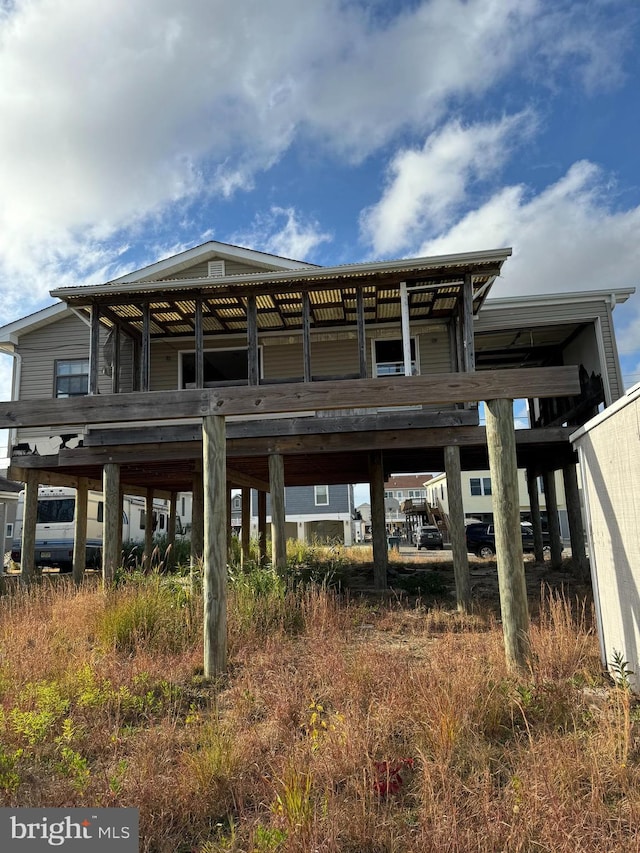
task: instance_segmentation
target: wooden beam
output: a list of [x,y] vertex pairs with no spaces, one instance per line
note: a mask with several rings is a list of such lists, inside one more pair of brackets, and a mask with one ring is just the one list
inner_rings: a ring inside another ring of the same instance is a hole
[[73,579],[76,585],[80,585],[82,582],[86,565],[87,514],[88,512],[88,483],[87,478],[80,477],[76,491],[76,495],[74,521],[74,532],[73,565],[72,569]]
[[469,610],[471,605],[471,582],[465,532],[465,523],[463,503],[460,454],[460,448],[456,446],[446,446],[444,451],[445,467],[447,485],[451,543],[456,591],[457,607],[459,611],[465,612]]
[[256,299],[254,294],[247,297],[247,334],[248,356],[248,382],[249,386],[256,386],[260,384],[259,361],[258,334]]
[[530,509],[533,537],[534,556],[537,562],[544,562],[544,552],[538,488],[538,479],[534,470],[530,468],[526,468],[526,478]]
[[89,368],[89,377],[88,388],[89,394],[98,394],[98,382],[100,358],[100,307],[94,303],[91,308],[90,331]]
[[553,470],[544,472],[543,478],[545,502],[550,543],[550,547],[551,569],[557,569],[561,568],[562,562],[562,544],[557,502],[557,494],[555,478],[555,472]]
[[308,293],[302,293],[302,333],[303,355],[303,382],[312,382],[311,349],[311,337],[310,333],[311,323],[311,317],[310,298]]
[[474,334],[473,325],[473,287],[471,274],[465,274],[462,295],[462,315],[463,319],[462,326],[463,337],[464,371],[471,372],[475,370]]
[[175,554],[176,526],[177,514],[177,492],[172,492],[169,501],[169,513],[167,533],[167,549],[165,558],[166,562],[166,570],[171,571],[174,566],[176,561]]
[[194,324],[195,352],[195,385],[198,390],[204,388],[204,344],[203,321],[202,298],[197,296],[195,301]]
[[142,334],[140,364],[140,390],[145,393],[149,391],[150,385],[150,352],[151,330],[151,312],[150,305],[147,303],[143,305],[143,315]]
[[154,532],[153,525],[154,492],[153,488],[148,487],[146,491],[145,500],[145,528],[144,543],[143,566],[143,571],[150,572],[152,567],[153,537]]
[[26,472],[24,501],[23,508],[23,520],[21,550],[21,576],[22,582],[28,585],[33,581],[36,573],[35,560],[35,552],[39,474],[38,470],[34,470]]
[[501,612],[507,665],[512,669],[525,670],[530,654],[529,619],[520,522],[513,404],[512,400],[487,400],[486,407],[487,435],[493,498],[495,537]]
[[563,479],[571,543],[572,559],[574,563],[578,579],[584,582],[588,582],[590,574],[589,564],[586,554],[584,524],[581,510],[578,484],[577,469],[574,463],[563,467]]
[[267,504],[267,492],[263,490],[259,490],[257,494],[257,502],[258,528],[260,564],[263,565],[266,563],[267,555],[267,524],[266,520],[267,516],[266,508]]
[[241,491],[241,563],[244,567],[248,564],[250,557],[251,516],[251,489],[248,487],[243,487]]
[[573,366],[564,367],[494,370],[462,374],[439,374],[405,377],[345,380],[340,382],[295,383],[255,388],[249,386],[105,395],[46,400],[26,400],[0,403],[0,429],[30,426],[108,423],[147,420],[151,411],[155,419],[205,417],[211,415],[259,415],[315,409],[326,410],[378,406],[382,400],[386,407],[499,399],[572,395],[579,393],[578,368]]
[[203,472],[204,492],[204,557],[203,564],[204,632],[204,674],[206,678],[215,678],[226,671],[227,661],[227,552],[226,471],[225,426],[223,417],[209,416],[203,420]]
[[120,473],[119,466],[114,463],[105,463],[103,470],[104,517],[103,528],[102,569],[103,584],[107,587],[113,583],[116,571],[120,563],[120,551],[119,546],[120,536],[119,531],[122,521],[122,511],[120,493]]
[[373,452],[369,458],[369,472],[372,534],[374,585],[377,590],[384,590],[387,586],[388,551],[384,500],[384,473],[382,452]]
[[190,563],[192,586],[194,583],[195,573],[198,562],[202,560],[204,548],[204,500],[203,477],[202,471],[198,471],[193,475],[192,490],[192,507],[191,548]]
[[277,572],[282,573],[286,570],[287,561],[286,552],[286,528],[284,472],[284,464],[282,456],[278,454],[270,454],[269,459],[269,469],[271,504],[272,552],[272,561]]
[[359,369],[360,377],[367,378],[366,338],[365,316],[364,299],[364,291],[360,286],[356,292],[356,315],[358,338]]
[[112,339],[113,347],[112,376],[111,374],[111,390],[114,394],[119,393],[120,389],[121,350],[121,341],[120,326],[117,324],[113,326],[113,335]]

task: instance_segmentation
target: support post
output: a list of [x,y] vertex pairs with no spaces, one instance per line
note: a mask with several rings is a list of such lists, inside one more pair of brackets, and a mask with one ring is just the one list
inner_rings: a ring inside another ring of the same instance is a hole
[[39,482],[38,471],[29,469],[25,473],[25,492],[23,512],[23,521],[21,551],[21,582],[27,585],[32,582],[36,574],[35,559],[35,550],[37,515],[38,491]]
[[572,557],[578,578],[583,582],[587,582],[590,577],[590,571],[586,553],[584,527],[580,503],[577,472],[576,464],[571,464],[563,467],[563,479],[571,543]]
[[257,493],[258,532],[259,542],[259,557],[260,565],[265,565],[267,560],[267,493],[260,489]]
[[191,585],[193,590],[195,583],[196,568],[203,557],[204,547],[204,505],[203,476],[201,471],[196,471],[193,477],[192,486],[192,516],[191,539],[190,567]]
[[401,323],[403,352],[404,370],[404,376],[412,376],[411,340],[410,329],[409,302],[407,286],[406,282],[400,282]]
[[550,546],[551,568],[555,570],[560,568],[562,563],[562,546],[560,526],[557,505],[557,495],[555,477],[555,471],[547,471],[543,475],[548,530],[550,539]]
[[199,389],[204,388],[204,341],[202,300],[200,297],[196,297],[194,314],[195,360],[195,387]]
[[387,586],[388,553],[384,499],[384,473],[382,452],[378,451],[369,454],[369,469],[371,512],[374,584],[376,590],[384,590]]
[[544,562],[544,550],[538,488],[538,478],[533,470],[527,468],[526,475],[527,487],[530,507],[533,537],[534,557],[537,562]]
[[225,672],[227,661],[227,617],[226,610],[227,588],[227,543],[226,532],[228,525],[226,514],[226,438],[224,417],[214,415],[203,417],[203,455],[204,507],[204,561],[203,584],[204,608],[204,674],[206,678],[213,678]]
[[121,345],[121,338],[120,327],[114,324],[112,341],[113,345],[112,376],[111,374],[111,392],[116,395],[120,390]]
[[227,561],[230,562],[233,537],[232,516],[232,505],[233,499],[232,495],[231,484],[227,482],[226,489],[226,514],[227,524],[226,531],[227,553]]
[[145,540],[143,560],[143,571],[150,574],[152,567],[153,537],[154,530],[153,529],[153,496],[154,494],[153,489],[147,487],[145,501]]
[[473,323],[473,291],[472,278],[471,274],[465,274],[463,288],[463,320],[462,324],[463,336],[464,372],[473,372],[475,369],[475,357]]
[[287,560],[286,555],[286,527],[284,475],[284,462],[281,454],[270,454],[269,459],[269,471],[271,502],[272,560],[277,573],[283,573],[286,569]]
[[486,401],[486,428],[494,507],[494,522],[501,610],[507,666],[512,669],[524,669],[530,657],[529,619],[520,522],[515,433],[513,418],[513,401],[508,399]]
[[82,582],[86,565],[87,514],[88,510],[88,478],[82,477],[77,480],[74,522],[74,539],[72,572],[74,583],[79,586]]
[[177,514],[177,493],[172,491],[169,502],[169,513],[167,535],[167,548],[165,554],[165,570],[170,572],[176,563],[175,554],[176,524]]
[[243,487],[241,491],[241,565],[243,566],[247,564],[250,558],[250,552],[251,498],[251,489],[248,487]]
[[471,583],[465,531],[460,454],[459,445],[444,447],[444,457],[448,496],[450,531],[457,603],[457,610],[467,612],[471,605]]
[[149,303],[143,305],[143,314],[142,333],[140,363],[140,391],[146,391],[150,390],[150,350],[151,328],[151,311]]
[[104,508],[102,567],[103,586],[110,586],[113,582],[120,559],[120,545],[122,516],[120,494],[120,466],[116,463],[106,463],[103,467],[103,486]]

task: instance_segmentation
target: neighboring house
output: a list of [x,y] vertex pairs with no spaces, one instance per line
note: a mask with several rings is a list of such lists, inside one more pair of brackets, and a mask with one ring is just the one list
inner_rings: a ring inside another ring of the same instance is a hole
[[[353,486],[349,484],[338,484],[334,485],[318,485],[310,487],[285,487],[286,538],[303,541],[309,544],[318,543],[340,543],[350,547],[356,540],[356,525],[354,503]],[[255,536],[258,532],[258,522],[257,501],[255,493],[252,501],[251,530]],[[271,524],[271,502],[267,496],[266,521]]]
[[[322,267],[211,241],[106,283],[60,288],[51,293],[60,303],[0,328],[0,351],[14,356],[13,404],[0,403],[0,428],[9,428],[10,475],[30,482],[105,487],[105,512],[115,520],[120,491],[168,499],[204,488],[211,517],[223,519],[228,489],[250,489],[275,494],[276,563],[281,561],[285,534],[283,487],[325,487],[370,481],[377,583],[386,570],[384,479],[391,473],[444,470],[445,447],[459,447],[463,471],[487,468],[486,436],[478,420],[478,401],[530,398],[532,429],[517,431],[518,467],[539,470],[560,470],[575,463],[568,432],[623,393],[611,314],[615,304],[625,301],[634,290],[611,289],[534,297],[487,300],[510,252],[509,248],[434,257]],[[203,514],[200,508],[191,522],[200,530]],[[107,554],[107,571],[117,552]]]
[[407,523],[404,507],[408,501],[419,504],[425,501],[426,497],[425,483],[432,475],[424,473],[420,474],[400,475],[392,475],[385,481],[385,514],[388,533],[396,533],[408,541],[412,542],[412,531]]
[[[494,512],[493,493],[491,476],[488,470],[464,471],[462,479],[462,494],[465,519],[487,522],[492,522]],[[449,509],[447,478],[445,472],[436,475],[425,484],[428,504],[432,507],[441,508],[444,513],[448,515]],[[556,482],[557,508],[563,541],[569,541],[569,530],[562,477],[558,472],[555,476]],[[520,516],[523,521],[529,521],[531,512],[528,489],[524,469],[518,471],[518,487]],[[537,477],[536,484],[543,525],[546,528],[546,506],[542,477]]]
[[[0,529],[2,537],[2,557],[6,554],[11,551],[13,539],[17,504],[20,491],[24,488],[23,484],[14,482],[1,475],[0,476]],[[0,573],[2,570],[3,562],[0,560]]]

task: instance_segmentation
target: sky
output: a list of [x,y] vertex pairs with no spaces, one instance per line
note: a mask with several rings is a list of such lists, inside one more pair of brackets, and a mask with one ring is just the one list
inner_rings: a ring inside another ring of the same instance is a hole
[[[493,297],[640,286],[640,2],[636,0],[245,0],[0,0],[0,326],[53,303],[48,291],[55,287],[103,282],[210,239],[325,265],[509,247],[514,251],[492,289]],[[640,382],[640,296],[636,294],[613,312],[626,387]],[[0,399],[10,400],[11,358],[0,355]]]

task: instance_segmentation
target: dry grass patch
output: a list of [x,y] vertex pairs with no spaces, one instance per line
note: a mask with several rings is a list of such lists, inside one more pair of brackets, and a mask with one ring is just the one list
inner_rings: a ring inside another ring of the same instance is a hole
[[533,665],[525,677],[514,677],[505,669],[501,625],[489,609],[467,614],[404,599],[351,599],[324,585],[284,582],[262,569],[232,578],[229,593],[229,675],[215,686],[202,680],[202,600],[181,584],[156,578],[134,580],[107,594],[87,585],[77,593],[69,584],[43,586],[0,599],[0,640],[4,653],[0,667],[0,802],[4,805],[129,805],[141,808],[142,850],[157,853],[233,851],[354,851],[594,851],[636,850],[640,844],[640,793],[637,708],[625,685],[613,686],[602,674],[589,606],[546,590],[532,632]]

